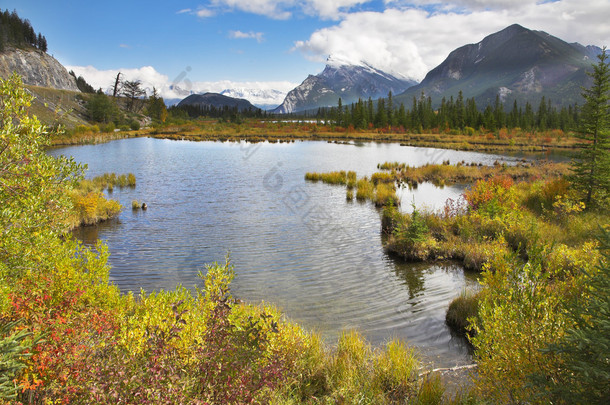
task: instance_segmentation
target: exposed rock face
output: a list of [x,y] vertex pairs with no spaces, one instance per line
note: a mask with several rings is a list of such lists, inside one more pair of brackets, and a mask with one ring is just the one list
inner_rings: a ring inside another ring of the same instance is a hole
[[24,84],[45,87],[67,90],[79,91],[75,80],[61,64],[53,57],[43,52],[36,50],[32,50],[12,49],[0,54],[0,77],[7,79],[13,72],[17,72],[23,79]]

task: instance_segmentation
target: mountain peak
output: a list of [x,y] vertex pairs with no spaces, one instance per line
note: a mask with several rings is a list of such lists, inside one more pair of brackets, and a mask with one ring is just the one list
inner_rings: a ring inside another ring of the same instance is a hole
[[345,105],[354,102],[360,99],[385,97],[390,92],[397,94],[414,85],[415,81],[396,76],[382,71],[362,62],[356,65],[349,63],[345,58],[329,57],[325,69],[319,74],[314,76],[310,75],[297,87],[288,93],[282,104],[273,111],[277,113],[289,113],[333,106],[337,105],[340,97]]
[[403,101],[409,101],[413,96],[418,97],[422,92],[431,97],[435,105],[439,105],[442,98],[456,97],[461,89],[465,98],[474,97],[482,106],[494,102],[496,96],[504,97],[506,103],[513,100],[537,103],[543,95],[557,103],[570,104],[580,101],[580,86],[586,85],[586,69],[590,68],[590,56],[596,51],[577,44],[570,44],[545,32],[530,30],[518,24],[514,24],[488,36],[478,43],[463,46],[451,52],[443,62],[428,73],[419,85],[407,90],[401,97]]
[[363,62],[359,62],[355,63],[354,61],[350,60],[346,57],[338,55],[329,55],[326,61],[326,65],[331,67],[338,68],[345,66],[361,66],[365,64]]

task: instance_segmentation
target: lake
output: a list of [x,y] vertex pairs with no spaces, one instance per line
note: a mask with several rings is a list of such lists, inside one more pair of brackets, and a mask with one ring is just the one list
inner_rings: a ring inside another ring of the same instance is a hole
[[[376,346],[396,336],[417,347],[425,359],[441,367],[471,362],[469,348],[464,338],[453,336],[443,320],[450,301],[465,289],[476,287],[476,275],[465,273],[458,264],[408,264],[387,255],[383,248],[379,211],[372,203],[346,202],[345,187],[306,182],[303,175],[309,171],[354,170],[361,176],[374,174],[378,163],[396,160],[413,166],[444,161],[491,164],[496,160],[514,162],[517,158],[471,152],[409,147],[385,143],[339,144],[313,141],[269,144],[174,141],[145,138],[135,138],[94,145],[53,149],[49,154],[73,156],[76,161],[88,164],[87,178],[108,172],[136,174],[136,189],[115,189],[111,196],[125,207],[118,219],[93,227],[81,228],[75,235],[89,245],[103,239],[110,249],[111,281],[124,291],[172,289],[180,284],[190,288],[201,283],[196,274],[208,263],[221,262],[228,253],[237,272],[232,286],[233,296],[251,303],[269,302],[279,306],[290,319],[319,332],[332,344],[342,329],[358,329]],[[464,187],[454,186],[441,189],[424,183],[415,190],[400,189],[403,210],[409,210],[412,204],[434,210],[442,208],[446,199],[460,197]],[[147,211],[132,211],[130,202],[135,199],[148,204]]]

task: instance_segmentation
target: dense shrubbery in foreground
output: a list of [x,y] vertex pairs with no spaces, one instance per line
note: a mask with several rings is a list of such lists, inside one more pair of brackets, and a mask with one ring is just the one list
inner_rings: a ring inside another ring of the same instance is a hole
[[382,349],[372,349],[357,333],[346,333],[339,339],[336,351],[329,351],[318,337],[283,319],[274,307],[246,305],[232,298],[229,289],[233,274],[230,264],[210,266],[203,277],[205,286],[194,295],[182,288],[169,292],[142,294],[137,300],[131,295],[121,295],[117,288],[108,283],[107,249],[101,244],[93,251],[61,234],[72,211],[72,202],[67,191],[73,189],[80,178],[81,169],[72,160],[52,158],[43,152],[48,140],[46,128],[25,113],[31,100],[17,76],[0,83],[1,114],[0,141],[0,206],[0,403],[49,404],[116,404],[369,403],[439,403],[443,391],[437,378],[418,378],[419,365],[413,350],[394,340]]

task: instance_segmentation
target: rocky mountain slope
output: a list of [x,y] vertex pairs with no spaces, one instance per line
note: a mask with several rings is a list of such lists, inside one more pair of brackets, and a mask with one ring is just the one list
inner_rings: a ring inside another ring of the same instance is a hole
[[414,96],[418,98],[423,94],[432,98],[433,105],[438,106],[442,98],[457,97],[461,89],[465,98],[475,97],[478,106],[484,106],[495,101],[497,94],[506,103],[530,101],[536,106],[543,95],[557,105],[581,103],[581,86],[588,86],[588,77],[585,72],[596,62],[596,56],[601,50],[594,46],[585,47],[579,44],[570,44],[560,39],[541,31],[533,31],[516,24],[486,37],[480,43],[465,45],[455,50],[438,66],[429,72],[421,83],[408,89],[394,99],[398,102],[403,102],[409,106]]
[[350,65],[329,58],[325,69],[318,75],[310,75],[298,86],[289,92],[281,105],[272,112],[282,114],[314,109],[320,107],[336,106],[340,97],[345,105],[356,101],[360,98],[366,99],[370,97],[374,99],[387,96],[390,91],[396,94],[416,84],[413,80],[394,76],[365,64],[359,65]]
[[22,76],[24,84],[28,85],[52,88],[63,90],[79,91],[74,78],[68,72],[56,59],[44,52],[34,49],[29,50],[14,48],[0,53],[0,77],[7,78],[15,71]]
[[256,110],[258,109],[247,100],[229,97],[218,93],[206,93],[204,94],[192,94],[181,101],[176,105],[179,107],[189,105],[195,105],[204,108],[209,108],[213,107],[221,110],[224,106],[231,108],[237,107],[239,111],[250,110]]

